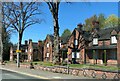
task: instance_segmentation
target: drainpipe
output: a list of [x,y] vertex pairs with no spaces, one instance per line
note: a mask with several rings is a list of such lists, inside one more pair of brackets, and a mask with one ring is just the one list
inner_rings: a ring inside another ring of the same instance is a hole
[[104,56],[105,65],[106,67],[107,63],[106,60],[107,62],[106,55],[106,50],[104,50]]
[[93,50],[93,54],[94,66],[95,64],[95,50]]

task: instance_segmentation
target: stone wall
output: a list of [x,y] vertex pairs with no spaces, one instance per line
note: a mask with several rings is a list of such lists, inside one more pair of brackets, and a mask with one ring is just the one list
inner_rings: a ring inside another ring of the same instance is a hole
[[[104,71],[106,70],[102,71],[104,70],[91,69],[87,68],[89,69],[85,68],[81,69],[75,68],[69,68],[65,66],[48,66],[50,67],[46,66],[34,65],[34,68],[37,69],[45,71],[51,71],[49,72],[59,73],[68,74],[76,76],[82,76],[91,78],[102,79],[120,79],[120,72],[116,71],[106,71],[108,70]],[[30,68],[30,66],[28,65],[21,65],[21,67]]]

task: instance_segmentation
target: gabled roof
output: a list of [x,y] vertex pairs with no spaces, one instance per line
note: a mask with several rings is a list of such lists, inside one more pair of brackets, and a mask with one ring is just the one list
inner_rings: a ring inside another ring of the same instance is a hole
[[33,49],[37,49],[38,47],[38,43],[34,42],[32,42]]
[[70,38],[70,34],[69,36],[62,37],[60,38],[61,40],[61,44],[66,44],[67,43],[69,38]]
[[111,32],[114,30],[118,32],[119,30],[120,32],[120,29],[117,27],[113,27],[115,28],[110,28],[102,29],[98,32],[99,36],[99,40],[101,40],[110,39],[111,35]]
[[54,41],[54,36],[52,35],[48,35],[51,41]]
[[91,35],[89,31],[84,31],[79,28],[75,28],[71,35],[71,36],[74,35],[76,29],[82,36],[83,36],[86,41],[91,41]]
[[[120,27],[115,27],[113,28],[100,29],[98,32],[97,31],[99,38],[97,39],[102,40],[110,39],[111,35],[111,33],[114,29],[117,33],[118,32],[120,31]],[[71,36],[74,35],[76,29],[80,34],[81,32],[81,34],[84,38],[86,41],[92,41],[92,35],[90,31],[84,31],[79,28],[75,28],[71,35]]]

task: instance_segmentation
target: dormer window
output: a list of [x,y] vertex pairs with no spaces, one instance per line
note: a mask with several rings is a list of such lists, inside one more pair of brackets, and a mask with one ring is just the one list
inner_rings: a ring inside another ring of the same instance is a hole
[[111,36],[111,42],[112,44],[116,44],[117,42],[116,36]]
[[49,48],[49,43],[47,43],[47,48]]
[[93,38],[93,45],[98,45],[98,38]]
[[78,45],[78,41],[79,40],[75,39],[75,45]]

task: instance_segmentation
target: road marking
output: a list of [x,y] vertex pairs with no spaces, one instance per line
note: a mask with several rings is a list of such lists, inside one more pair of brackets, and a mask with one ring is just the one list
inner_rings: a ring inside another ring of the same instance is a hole
[[61,79],[61,77],[52,77],[56,79]]
[[41,79],[51,79],[49,78],[48,78],[41,76],[30,74],[26,73],[13,70],[4,68],[0,68],[1,69],[10,71],[15,72],[20,74],[29,76]]

